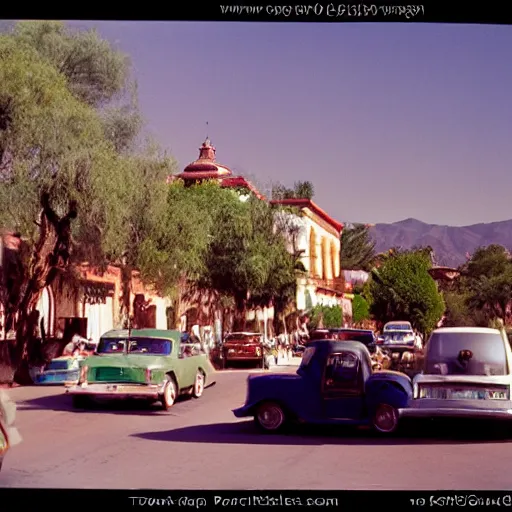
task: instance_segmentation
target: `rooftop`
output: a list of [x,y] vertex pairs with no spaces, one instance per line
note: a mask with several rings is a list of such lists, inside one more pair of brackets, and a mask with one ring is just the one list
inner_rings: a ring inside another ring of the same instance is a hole
[[338,221],[333,218],[326,212],[310,199],[294,198],[290,199],[274,200],[270,201],[271,204],[286,206],[296,207],[300,209],[308,209],[317,215],[333,227],[341,234],[342,229],[343,231],[344,224]]

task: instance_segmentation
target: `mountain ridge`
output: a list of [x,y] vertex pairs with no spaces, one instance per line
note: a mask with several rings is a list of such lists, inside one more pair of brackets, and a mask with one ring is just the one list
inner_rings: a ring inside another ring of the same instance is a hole
[[487,223],[479,223],[463,226],[454,226],[435,224],[429,224],[414,218],[409,218],[393,223],[376,223],[369,228],[369,232],[372,238],[376,243],[376,252],[380,253],[388,250],[393,247],[401,247],[406,250],[418,246],[431,246],[434,251],[437,263],[446,266],[457,267],[465,262],[468,254],[472,254],[478,247],[494,244],[502,245],[508,249],[512,248],[512,219]]

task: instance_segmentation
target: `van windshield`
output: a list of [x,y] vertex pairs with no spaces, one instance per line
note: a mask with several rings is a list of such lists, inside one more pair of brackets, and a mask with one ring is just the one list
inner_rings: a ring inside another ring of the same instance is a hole
[[[428,343],[425,364],[425,373],[430,374],[459,375],[508,375],[506,348],[501,333],[449,332],[447,333],[433,333]],[[461,356],[463,351],[470,351],[466,358]]]

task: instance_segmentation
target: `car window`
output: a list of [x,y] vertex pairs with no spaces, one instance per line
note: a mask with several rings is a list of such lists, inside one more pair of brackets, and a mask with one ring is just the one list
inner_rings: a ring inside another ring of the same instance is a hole
[[343,352],[345,353],[334,354],[329,357],[327,361],[325,375],[325,390],[357,390],[359,383],[359,359],[355,354],[348,352]]
[[458,374],[475,375],[507,375],[508,371],[507,364],[507,357],[505,347],[505,342],[500,333],[474,332],[434,332],[428,342],[425,366],[425,374],[441,374],[454,375]]
[[315,352],[315,347],[306,347],[304,351],[302,357],[301,366],[307,366],[311,360]]

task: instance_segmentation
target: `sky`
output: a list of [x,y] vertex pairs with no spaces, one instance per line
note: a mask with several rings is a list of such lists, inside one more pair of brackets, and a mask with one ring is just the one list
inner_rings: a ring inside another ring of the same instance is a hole
[[297,23],[153,22],[72,22],[72,26],[96,27],[102,35],[131,57],[134,75],[138,82],[140,106],[151,133],[178,161],[180,170],[198,157],[198,149],[207,134],[216,148],[217,161],[252,180],[265,193],[274,181],[290,186],[296,181],[312,181],[315,189],[314,201],[333,217],[343,222],[394,222],[412,217],[431,224],[462,225],[512,219],[512,151],[512,27],[487,25],[335,23],[331,24]]

